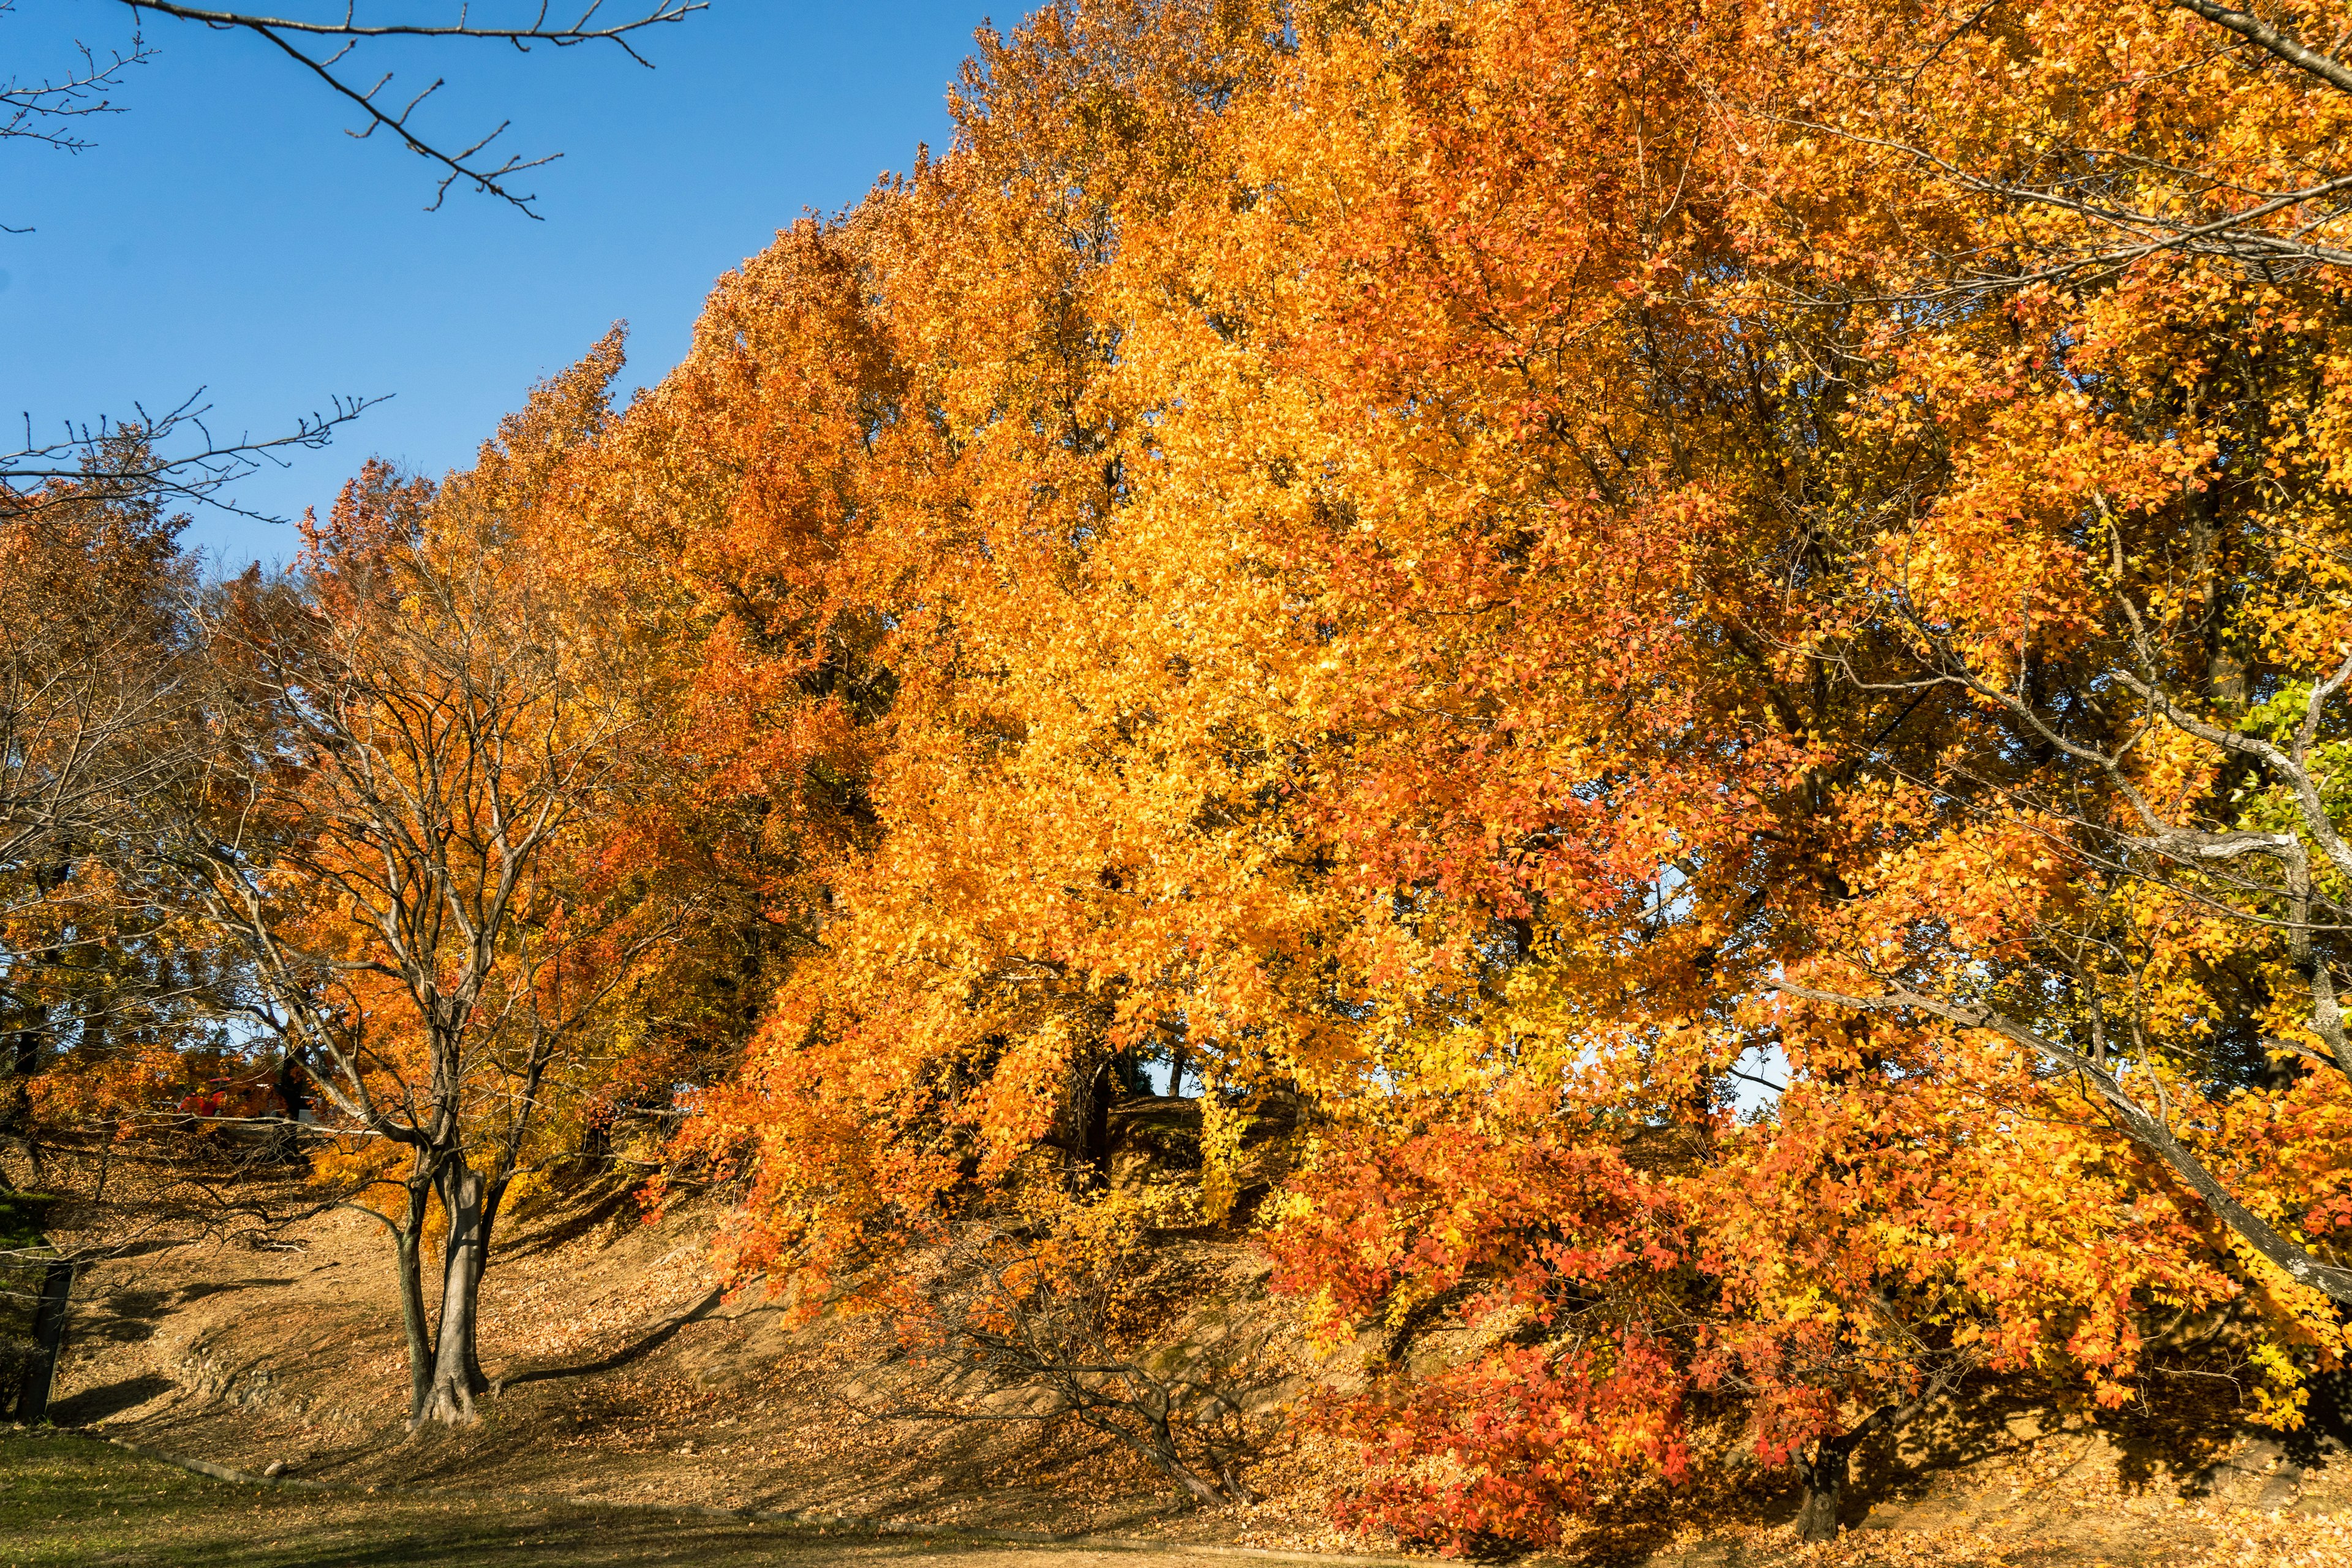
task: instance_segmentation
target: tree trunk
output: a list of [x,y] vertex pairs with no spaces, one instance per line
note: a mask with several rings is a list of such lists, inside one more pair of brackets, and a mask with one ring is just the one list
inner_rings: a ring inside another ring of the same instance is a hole
[[[473,1289],[477,1301],[491,1254],[496,1224],[511,1175],[509,1172],[494,1177],[483,1184]],[[478,1311],[467,1314],[463,1352],[464,1365],[469,1387],[477,1394],[486,1392],[491,1385],[480,1365],[478,1355]]]
[[1824,1435],[1816,1440],[1811,1457],[1799,1455],[1798,1465],[1806,1492],[1796,1521],[1801,1540],[1810,1542],[1833,1541],[1838,1534],[1840,1507],[1853,1451],[1873,1435],[1900,1433],[1927,1410],[1932,1402],[1952,1388],[1980,1363],[1978,1354],[1968,1352],[1954,1356],[1939,1368],[1919,1391],[1903,1403],[1882,1405],[1843,1435]]
[[1800,1471],[1806,1491],[1796,1521],[1800,1539],[1810,1543],[1834,1541],[1839,1531],[1839,1514],[1850,1453],[1861,1435],[1860,1431],[1837,1437],[1823,1436],[1816,1442],[1814,1454],[1800,1459]]
[[276,1071],[274,1083],[286,1124],[274,1141],[277,1158],[289,1163],[300,1157],[300,1124],[311,1099],[305,1088],[304,1063],[297,1051],[290,1048],[282,1053]]
[[483,1386],[474,1349],[479,1289],[487,1238],[484,1225],[484,1183],[458,1153],[445,1164],[436,1182],[447,1221],[442,1302],[429,1386],[425,1389],[417,1420],[445,1426],[467,1425],[477,1419],[473,1396]]
[[41,1173],[40,1151],[35,1137],[29,1101],[29,1082],[41,1068],[41,1048],[47,1026],[47,1009],[42,1005],[26,1004],[8,1054],[12,1071],[0,1104],[0,1135],[16,1139],[24,1149],[37,1178]]
[[1086,1095],[1079,1121],[1082,1190],[1091,1190],[1108,1185],[1109,1175],[1109,1110],[1118,1087],[1114,1062],[1106,1062],[1086,1080]]
[[1189,1492],[1197,1504],[1213,1508],[1232,1500],[1215,1482],[1202,1477],[1182,1458],[1164,1410],[1156,1412],[1138,1402],[1138,1412],[1142,1415],[1150,1437],[1141,1444],[1129,1437],[1130,1444],[1143,1451],[1149,1459]]
[[420,1250],[427,1188],[423,1183],[412,1183],[404,1222],[394,1227],[397,1273],[411,1378],[410,1424],[413,1427],[421,1416],[431,1384],[432,1349],[423,1297]]
[[25,1017],[14,1036],[11,1054],[13,1071],[20,1079],[29,1079],[40,1069],[40,1047],[46,1032],[47,1008],[37,1005],[28,1005],[24,1008]]

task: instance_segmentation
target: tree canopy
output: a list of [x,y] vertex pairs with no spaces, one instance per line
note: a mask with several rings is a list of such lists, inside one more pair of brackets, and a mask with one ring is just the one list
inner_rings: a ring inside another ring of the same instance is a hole
[[[1845,1458],[1970,1377],[2026,1378],[2088,1405],[2125,1403],[2150,1371],[2228,1360],[2260,1413],[2298,1421],[2313,1378],[2339,1366],[2352,1302],[2352,73],[2328,50],[2333,12],[2284,0],[2259,17],[2202,0],[1069,0],[987,33],[956,94],[956,141],[839,216],[803,221],[720,280],[688,356],[625,409],[605,404],[617,336],[542,391],[473,469],[435,487],[378,474],[320,536],[318,564],[216,601],[287,626],[242,646],[333,653],[333,679],[274,677],[252,747],[266,868],[214,871],[205,918],[276,963],[266,921],[226,904],[220,874],[357,936],[305,938],[280,1014],[334,1043],[377,1003],[318,1002],[324,983],[398,992],[425,1061],[524,1065],[457,1014],[495,1005],[497,1029],[571,1029],[591,991],[636,1054],[641,1088],[689,1092],[674,1152],[739,1183],[727,1261],[803,1287],[882,1279],[961,1216],[1010,1205],[1041,1226],[1251,1227],[1300,1310],[1335,1334],[1379,1325],[1393,1342],[1443,1317],[1490,1331],[1454,1365],[1382,1378],[1321,1414],[1364,1441],[1353,1517],[1455,1542],[1542,1539],[1628,1478],[1668,1482],[1732,1450],[1802,1470],[1808,1532],[1832,1531]],[[509,731],[466,731],[524,770],[527,800],[494,782],[432,819],[433,852],[515,884],[499,935],[438,891],[464,960],[373,953],[392,903],[351,900],[384,866],[377,717],[452,682],[528,667]],[[1205,1165],[1181,1195],[1137,1205],[1108,1180],[1103,1110],[1197,1082]],[[1242,1176],[1249,1129],[1278,1108],[1296,1168],[1272,1194]],[[460,1214],[457,1142],[417,1142],[412,1228],[430,1187]],[[595,949],[558,989],[543,967],[568,942]]]

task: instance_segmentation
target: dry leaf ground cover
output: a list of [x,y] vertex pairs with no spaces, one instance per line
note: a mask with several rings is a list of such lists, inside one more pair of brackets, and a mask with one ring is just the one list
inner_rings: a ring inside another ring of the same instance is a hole
[[[1188,1511],[1140,1462],[1091,1435],[1021,1426],[945,1426],[868,1421],[854,1410],[891,1346],[877,1321],[830,1315],[801,1327],[757,1293],[725,1299],[707,1266],[709,1215],[689,1209],[648,1225],[614,1194],[589,1194],[517,1227],[485,1290],[484,1363],[500,1383],[479,1426],[453,1436],[410,1436],[388,1250],[373,1223],[351,1213],[322,1215],[268,1248],[158,1238],[84,1278],[58,1390],[57,1421],[159,1451],[356,1489],[358,1496],[251,1492],[146,1467],[116,1450],[12,1439],[1,1562],[657,1562],[667,1551],[728,1563],[783,1539],[706,1521],[646,1523],[648,1508],[713,1507],[844,1519],[1307,1551],[1394,1553],[1396,1542],[1340,1534],[1325,1519],[1327,1494],[1353,1472],[1352,1456],[1309,1439],[1273,1452],[1253,1474],[1266,1500],[1254,1507]],[[2212,1403],[2151,1405],[2134,1420],[2095,1428],[1979,1400],[1914,1430],[1905,1449],[1864,1457],[1844,1542],[1800,1552],[1787,1525],[1796,1500],[1784,1478],[1753,1472],[1715,1491],[1630,1495],[1546,1560],[1581,1563],[2034,1565],[2352,1563],[2352,1465],[2325,1443],[2294,1453],[2250,1442]],[[1262,1288],[1243,1250],[1194,1241],[1192,1268],[1243,1304]],[[498,1503],[502,1492],[631,1506],[600,1512]],[[403,1521],[361,1555],[343,1556],[373,1518]],[[366,1498],[368,1487],[444,1489],[452,1500]]]

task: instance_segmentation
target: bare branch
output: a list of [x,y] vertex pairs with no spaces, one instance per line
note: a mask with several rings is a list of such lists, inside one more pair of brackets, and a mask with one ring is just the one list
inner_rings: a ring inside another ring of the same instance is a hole
[[[135,31],[126,48],[102,54],[83,44],[76,46],[81,60],[79,68],[61,78],[30,80],[12,76],[0,80],[0,139],[26,140],[71,153],[84,150],[90,144],[75,132],[72,122],[95,115],[121,112],[106,92],[120,85],[129,68],[150,59],[154,52]],[[12,4],[0,0],[0,16],[15,8]],[[0,232],[27,232],[0,225]]]
[[2218,4],[2213,0],[2172,0],[2175,5],[2249,40],[2273,56],[2330,84],[2339,90],[2352,92],[2352,68],[2289,38],[2248,12]]
[[[241,31],[264,40],[362,111],[366,126],[350,134],[363,140],[381,129],[442,171],[429,210],[437,210],[453,184],[462,181],[537,219],[533,195],[511,187],[513,176],[553,162],[562,154],[510,155],[493,164],[478,159],[509,128],[506,121],[468,145],[455,147],[412,126],[414,113],[443,83],[438,79],[397,108],[386,107],[377,97],[394,78],[387,72],[369,85],[343,70],[363,41],[400,37],[436,40],[463,39],[505,43],[524,53],[539,44],[559,48],[608,43],[647,69],[652,65],[635,47],[635,36],[650,27],[680,21],[707,7],[708,0],[657,0],[650,8],[623,20],[600,22],[601,0],[586,5],[570,23],[549,25],[545,5],[527,26],[478,25],[462,7],[453,23],[360,23],[350,10],[341,21],[308,21],[247,11],[176,4],[170,0],[121,0],[136,14],[149,13],[223,31]],[[335,43],[331,52],[312,53],[303,43],[311,37]]]
[[530,25],[520,26],[485,26],[472,22],[462,10],[458,22],[446,24],[390,23],[361,24],[350,11],[341,21],[307,21],[272,16],[254,12],[184,5],[168,0],[120,0],[135,12],[151,12],[217,28],[271,29],[280,32],[354,39],[406,37],[432,38],[458,37],[505,41],[525,48],[538,42],[562,47],[604,42],[627,47],[628,35],[707,9],[709,0],[661,0],[649,11],[624,21],[599,24],[595,18],[601,4],[587,5],[571,24],[545,25],[547,7],[542,6]]
[[44,441],[34,434],[30,414],[21,415],[23,434],[18,447],[0,451],[0,526],[28,521],[94,499],[148,499],[163,505],[194,504],[264,522],[288,521],[241,506],[225,493],[265,467],[286,468],[288,452],[324,448],[338,431],[388,397],[337,396],[325,413],[312,412],[298,418],[292,429],[269,437],[215,437],[207,423],[212,411],[201,386],[175,406],[158,414],[134,404],[135,420],[122,424],[102,418],[95,425],[68,425],[58,438]]

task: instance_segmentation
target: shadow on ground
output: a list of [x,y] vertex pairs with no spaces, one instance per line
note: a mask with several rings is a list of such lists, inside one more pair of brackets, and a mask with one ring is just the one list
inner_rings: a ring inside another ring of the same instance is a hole
[[[858,1563],[878,1568],[922,1568],[953,1560],[959,1568],[1073,1568],[1089,1555],[909,1539],[829,1536],[812,1530],[718,1519],[499,1499],[496,1494],[325,1494],[219,1483],[91,1440],[37,1432],[0,1436],[0,1562],[20,1568],[416,1568],[457,1563],[492,1568],[604,1568],[677,1561],[706,1568]],[[1189,1557],[1181,1548],[1148,1560],[1181,1564]]]
[[81,1392],[49,1407],[49,1419],[58,1426],[78,1426],[109,1419],[172,1391],[176,1385],[167,1377],[147,1374]]

